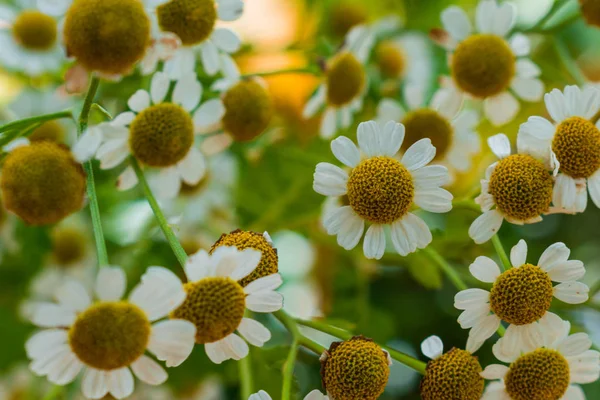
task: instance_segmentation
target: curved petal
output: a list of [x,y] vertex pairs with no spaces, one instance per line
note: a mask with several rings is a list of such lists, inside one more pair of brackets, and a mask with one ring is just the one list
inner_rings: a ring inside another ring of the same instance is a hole
[[592,176],[588,178],[588,188],[590,196],[595,205],[600,208],[600,169],[595,172]]
[[488,366],[487,366],[481,374],[484,379],[492,380],[503,379],[509,370],[508,366],[497,364],[493,364]]
[[128,300],[146,312],[150,321],[154,321],[164,317],[183,303],[186,297],[186,293],[179,278],[171,271],[162,267],[150,267],[141,278],[141,282],[133,290]]
[[553,191],[553,204],[554,206],[567,212],[574,212],[577,208],[576,201],[577,203],[577,185],[575,180],[571,177],[562,173],[556,177],[556,179]]
[[387,98],[383,98],[379,103],[377,109],[377,117],[379,121],[384,122],[392,121],[396,122],[401,120],[401,118],[405,115],[405,111],[403,107],[395,100]]
[[95,288],[95,292],[99,300],[106,301],[116,301],[121,299],[124,295],[127,283],[125,272],[119,267],[107,266],[102,268],[101,268],[96,279]]
[[414,171],[425,166],[434,159],[436,152],[436,148],[432,144],[430,139],[425,138],[416,142],[408,148],[401,160],[402,164],[410,171]]
[[328,163],[322,162],[317,165],[314,175],[313,188],[317,193],[327,196],[340,196],[346,194],[347,190],[348,173],[335,165]]
[[432,235],[430,230],[426,223],[419,217],[411,213],[408,213],[400,222],[403,230],[411,247],[411,252],[417,249],[422,249],[428,246],[432,240]]
[[345,165],[352,168],[359,164],[360,160],[360,153],[358,149],[354,143],[350,139],[345,136],[341,136],[331,141],[331,148],[334,155],[337,159]]
[[97,370],[92,368],[88,368],[85,372],[82,381],[82,391],[85,397],[92,399],[99,399],[107,395],[109,390],[108,381],[108,373],[104,371]]
[[591,348],[592,342],[588,334],[583,332],[579,332],[568,336],[567,338],[560,343],[557,349],[561,354],[567,357],[577,356],[585,352]]
[[519,267],[526,263],[527,251],[527,243],[522,239],[511,249],[510,256],[510,260],[514,268],[515,267]]
[[476,288],[472,288],[463,290],[457,293],[454,298],[454,307],[460,310],[464,310],[472,308],[481,306],[481,305],[489,302],[490,292],[482,289]]
[[163,102],[169,90],[170,84],[170,80],[167,74],[163,72],[159,71],[153,75],[151,83],[150,93],[151,99],[153,104],[158,104]]
[[475,243],[480,244],[487,242],[494,235],[498,232],[504,219],[503,215],[498,210],[489,210],[480,215],[471,225],[469,229],[469,236],[473,239]]
[[326,85],[320,85],[317,89],[315,93],[310,97],[303,110],[302,115],[304,119],[307,119],[313,117],[325,103],[326,95]]
[[194,282],[199,280],[209,275],[211,262],[210,255],[203,248],[196,253],[189,257],[184,268],[186,276],[189,282]]
[[352,211],[347,218],[341,222],[340,229],[337,235],[337,241],[340,246],[347,250],[353,249],[358,243],[363,234],[364,230],[364,221]]
[[219,19],[223,21],[234,21],[241,17],[243,13],[244,9],[244,2],[240,0],[220,0],[218,3],[218,9],[217,7],[218,15]]
[[236,334],[231,334],[222,340],[222,346],[227,347],[232,359],[239,360],[246,357],[249,352],[249,348],[246,342]]
[[570,254],[570,250],[565,244],[561,242],[557,242],[549,246],[542,254],[538,262],[538,266],[548,272],[552,266],[557,263],[563,263],[567,261]]
[[452,208],[452,203],[453,195],[447,190],[437,187],[439,188],[423,189],[415,190],[414,203],[426,211],[437,213],[444,213],[449,212]]
[[357,130],[358,143],[361,151],[368,157],[373,157],[382,155],[381,147],[380,146],[379,137],[381,134],[378,124],[374,121],[369,121],[360,123]]
[[386,242],[385,237],[385,233],[382,225],[374,224],[370,226],[365,235],[365,238],[363,244],[363,249],[366,259],[381,259],[385,251],[385,246]]
[[520,109],[520,105],[513,95],[506,91],[492,97],[486,98],[484,101],[484,112],[490,121],[495,126],[500,126],[505,124],[514,119]]
[[477,279],[482,282],[489,283],[493,283],[500,276],[501,272],[499,266],[491,259],[485,256],[478,256],[475,260],[469,267],[471,274]]
[[151,103],[150,99],[150,95],[147,91],[140,89],[133,94],[129,99],[127,103],[129,108],[133,111],[138,112],[138,113],[149,107]]
[[68,331],[61,329],[46,329],[35,334],[30,338],[29,338],[25,344],[25,348],[27,355],[27,357],[31,359],[44,358],[56,348],[68,342]]
[[433,335],[425,339],[421,344],[421,352],[426,356],[432,360],[434,360],[439,357],[443,354],[443,343],[441,339],[437,336]]
[[283,296],[279,293],[272,291],[268,292],[262,292],[251,294],[246,297],[246,308],[252,311],[256,312],[265,313],[269,313],[274,312],[280,310],[283,306]]
[[527,78],[515,77],[511,83],[511,88],[516,94],[520,98],[526,101],[532,102],[536,102],[540,100],[543,96],[544,92],[544,86],[543,82],[539,79],[533,78]]
[[476,342],[482,342],[491,337],[497,330],[500,325],[501,320],[495,314],[491,314],[482,319],[480,323],[472,328],[469,333],[469,338]]
[[552,118],[555,122],[559,123],[570,116],[565,97],[561,91],[557,89],[553,89],[552,91],[544,95],[544,99],[546,106],[548,112]]
[[200,45],[201,57],[203,65],[205,71],[209,76],[213,76],[219,71],[220,63],[219,55],[217,47],[209,40],[207,40]]
[[137,176],[135,172],[131,166],[128,166],[119,176],[117,182],[117,187],[119,191],[123,191],[128,190],[136,186],[138,182]]
[[190,74],[186,74],[177,81],[172,96],[172,101],[177,104],[181,105],[186,111],[190,112],[199,104],[202,93],[202,86],[194,73]]
[[266,342],[270,340],[271,336],[270,332],[264,325],[259,322],[249,318],[243,318],[238,330],[243,337],[251,344],[257,347],[262,347]]
[[163,199],[172,199],[178,196],[181,186],[181,178],[178,170],[176,166],[161,169],[158,173],[150,176],[148,180],[149,186],[158,198]]
[[483,303],[479,305],[471,307],[463,311],[459,316],[457,320],[462,329],[469,329],[481,323],[483,319],[490,314],[490,307],[489,303]]
[[119,369],[106,372],[107,376],[107,384],[110,394],[116,399],[123,399],[129,396],[133,393],[134,389],[134,383],[133,376],[129,368],[125,367]]
[[219,341],[205,344],[205,350],[208,357],[212,362],[216,364],[220,364],[225,361],[231,358],[228,351],[222,345],[222,340]]
[[40,327],[46,327],[50,328],[61,327],[67,327],[72,325],[76,319],[76,315],[74,311],[63,306],[51,303],[40,303],[35,308],[31,321],[36,325]]
[[206,172],[206,163],[204,155],[196,148],[192,146],[184,159],[177,164],[177,170],[182,179],[186,184],[194,186],[198,184],[204,176]]
[[382,155],[390,157],[394,157],[399,151],[404,139],[405,135],[405,128],[403,124],[392,121],[388,121],[383,128],[383,131],[380,137],[380,148]]
[[579,282],[564,282],[554,287],[554,296],[560,300],[566,303],[573,304],[579,304],[583,303],[587,301],[589,297],[589,287],[583,283]]
[[283,282],[281,275],[279,273],[275,273],[270,275],[259,278],[251,282],[243,288],[246,294],[252,294],[264,292],[268,292],[273,291],[280,287]]
[[577,260],[570,260],[563,262],[558,262],[553,264],[546,270],[549,275],[551,280],[557,282],[568,282],[575,281],[581,278],[585,275],[585,268],[582,261]]
[[80,312],[85,310],[91,303],[91,299],[84,286],[78,282],[73,280],[69,280],[58,287],[57,291],[55,293],[55,297],[60,305],[75,312]]
[[160,361],[166,361],[167,367],[174,367],[178,366],[186,360],[193,350],[195,342],[196,328],[193,323],[185,320],[166,320],[152,325],[152,331],[148,345],[148,350],[154,354]]
[[412,172],[413,180],[416,190],[421,189],[431,189],[446,185],[450,182],[450,178],[448,170],[445,166],[437,165],[429,165]]
[[472,29],[471,24],[467,15],[463,9],[457,6],[450,6],[441,13],[441,18],[444,28],[455,40],[460,41],[466,38],[470,34]]
[[321,121],[320,130],[320,134],[322,138],[327,139],[332,137],[336,133],[337,129],[337,113],[336,109],[332,107],[327,107]]
[[219,48],[224,51],[228,53],[233,53],[237,52],[240,48],[241,44],[241,39],[235,32],[228,28],[222,27],[216,27],[213,31],[211,35],[211,39],[215,44]]
[[160,385],[167,381],[168,376],[166,371],[155,361],[146,355],[143,355],[131,364],[131,368],[136,376],[142,381],[150,385]]
[[511,153],[511,146],[510,142],[508,138],[505,134],[498,134],[487,138],[488,145],[494,154],[500,159],[508,157]]
[[257,267],[260,262],[262,256],[261,252],[255,249],[249,248],[239,251],[237,254],[237,260],[235,269],[230,273],[230,278],[237,281],[242,279],[246,277],[252,273]]
[[219,123],[225,114],[225,108],[222,100],[218,99],[212,99],[203,103],[194,114],[193,118],[195,127],[201,129],[208,129]]

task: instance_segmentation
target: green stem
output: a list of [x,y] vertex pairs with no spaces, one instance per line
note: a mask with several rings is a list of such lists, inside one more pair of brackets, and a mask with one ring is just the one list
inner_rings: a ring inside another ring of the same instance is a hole
[[247,400],[254,391],[253,386],[253,379],[251,365],[251,357],[249,353],[247,356],[238,361],[240,379],[241,389],[241,400]]
[[[34,123],[45,122],[51,120],[66,118],[73,118],[72,112],[69,110],[59,112],[32,117],[26,118],[19,120],[11,122],[0,127],[0,133],[1,133],[16,129],[20,129]],[[0,147],[6,144],[3,137],[0,141]]]
[[469,288],[454,268],[449,264],[445,258],[438,253],[435,249],[429,246],[422,250],[422,251],[428,255],[440,268],[450,280],[456,288],[456,289],[460,291],[465,290]]
[[586,79],[582,72],[573,59],[565,42],[563,39],[556,37],[554,39],[555,48],[560,60],[571,76],[579,86],[585,85]]
[[501,261],[501,267],[504,272],[512,267],[512,265],[509,258],[506,253],[498,235],[497,234],[492,237],[492,242],[496,251],[497,254]]
[[465,198],[463,199],[455,200],[452,204],[453,210],[456,209],[463,209],[473,211],[479,213],[481,213],[481,209],[479,205],[475,203],[473,199],[469,198]]
[[113,118],[112,116],[107,110],[97,103],[93,103],[92,106],[93,109],[95,109],[102,114],[104,118],[108,120],[112,120]]
[[43,398],[43,400],[53,400],[57,398],[62,392],[63,391],[63,387],[64,386],[54,385]]
[[300,73],[316,75],[320,75],[319,71],[312,68],[304,67],[306,68],[296,68],[284,69],[272,71],[256,73],[246,74],[241,76],[241,78],[248,78],[257,76],[264,77],[286,74],[296,74]]
[[187,260],[187,255],[168,223],[160,207],[149,186],[142,170],[134,157],[130,157],[130,163],[134,170],[148,202],[162,231],[181,266],[184,267]]
[[294,338],[289,349],[288,356],[285,362],[282,372],[283,376],[282,393],[282,400],[290,400],[292,395],[292,390],[294,369],[298,351],[299,342],[299,338]]

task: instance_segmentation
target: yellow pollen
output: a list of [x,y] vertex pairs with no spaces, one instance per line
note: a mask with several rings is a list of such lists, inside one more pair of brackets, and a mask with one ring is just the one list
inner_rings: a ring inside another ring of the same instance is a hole
[[67,12],[64,28],[64,40],[68,55],[75,57],[86,69],[112,75],[117,74],[124,74],[130,71],[139,60],[143,57],[150,42],[150,21],[140,0],[75,0]]
[[211,248],[210,255],[220,246],[234,246],[239,250],[250,248],[257,250],[261,252],[261,258],[259,264],[253,272],[238,282],[243,287],[255,280],[278,272],[278,258],[277,251],[265,238],[261,233],[249,231],[243,231],[238,229],[227,234],[223,234]]
[[193,144],[194,138],[194,126],[191,116],[181,106],[170,103],[162,103],[149,107],[138,114],[130,125],[130,133],[129,142],[133,155],[144,164],[154,167],[165,167],[175,165],[185,157]]
[[351,171],[347,185],[347,194],[350,206],[361,217],[373,223],[382,224],[389,224],[403,217],[409,210],[414,198],[414,184],[410,172],[397,160],[382,156],[365,159]]
[[404,55],[398,45],[390,41],[383,42],[377,47],[375,55],[376,61],[383,76],[389,78],[397,78],[402,76],[405,71],[406,63]]
[[498,36],[490,34],[475,34],[462,41],[456,49],[452,57],[451,67],[454,80],[461,89],[473,96],[483,98],[493,96],[500,93],[508,88],[515,73],[516,57],[504,39]]
[[227,337],[238,328],[244,315],[245,307],[245,294],[242,287],[235,281],[228,277],[208,277],[197,281],[184,284],[187,297],[183,304],[171,313],[171,318],[178,319],[184,319],[194,323],[197,329],[196,338],[196,343],[200,344],[211,343]]
[[360,95],[365,86],[366,80],[366,76],[364,68],[352,53],[346,51],[335,56],[328,66],[326,73],[327,97],[328,103],[337,107],[345,105],[349,103]]
[[60,143],[64,141],[65,135],[65,130],[62,124],[56,120],[53,120],[45,122],[33,131],[29,138],[30,141],[37,141],[46,140],[55,142]]
[[6,208],[16,214],[26,222],[33,225],[41,225],[55,223],[81,208],[84,200],[85,184],[85,175],[81,165],[76,162],[70,152],[64,147],[53,142],[41,141],[15,149],[5,159],[0,180],[0,186]]
[[529,353],[525,354],[510,365],[510,369],[505,377],[505,384],[507,392],[512,400],[557,400],[562,399],[570,383],[570,372],[568,362],[558,351],[542,348]]
[[421,399],[426,400],[452,400],[456,399],[465,400],[479,400],[482,395],[484,387],[484,380],[480,375],[482,368],[477,358],[473,356],[468,352],[464,350],[454,348],[436,359],[428,362],[425,375],[422,380],[420,386]]
[[579,0],[581,11],[581,13],[585,19],[588,24],[593,25],[600,27],[600,0]]
[[179,37],[184,45],[194,45],[202,42],[208,38],[214,29],[217,18],[216,6],[214,0],[172,0],[156,8],[159,24],[162,30],[174,33]]
[[56,263],[63,266],[68,266],[82,260],[86,254],[86,237],[80,230],[70,227],[57,227],[51,232],[52,251],[52,255]]
[[39,51],[49,50],[55,45],[57,37],[57,24],[55,19],[50,16],[35,10],[25,10],[17,16],[12,28],[12,32],[16,42],[28,50]]
[[596,126],[591,122],[580,117],[570,117],[557,126],[555,135],[552,144],[552,148],[560,164],[561,171],[574,178],[587,178],[594,174],[600,167],[600,132]]
[[529,264],[525,264],[517,268],[512,268],[502,273],[495,281],[490,294],[490,302],[491,310],[501,319],[511,324],[520,325],[530,324],[542,318],[549,309],[553,298],[553,287],[549,275],[539,267]]
[[368,15],[367,10],[362,3],[356,2],[339,2],[331,8],[327,24],[333,34],[339,37],[345,36],[351,28],[364,22],[366,22]]
[[524,221],[537,217],[548,211],[552,201],[553,179],[542,163],[529,155],[517,154],[507,157],[499,162],[490,178],[489,185],[489,192],[494,198],[495,204],[500,211],[512,218]]
[[436,111],[428,108],[423,108],[409,112],[404,118],[402,122],[405,127],[405,138],[401,149],[405,151],[416,142],[424,138],[429,138],[436,149],[436,160],[443,159],[451,145],[453,130],[452,126],[449,121]]
[[332,343],[326,358],[321,362],[321,374],[323,385],[331,398],[338,400],[375,400],[382,394],[388,381],[389,373],[388,355],[370,339],[359,336],[346,341]]
[[96,303],[79,315],[69,331],[69,345],[78,358],[87,365],[100,370],[112,370],[128,366],[144,354],[149,341],[151,330],[150,322],[144,312],[139,307],[127,302],[122,301],[118,302],[104,302]]
[[226,112],[222,119],[222,123],[225,131],[231,134],[236,141],[244,142],[253,140],[265,130],[270,122],[274,112],[274,105],[271,96],[265,88],[255,80],[242,80],[234,86],[227,90],[222,99]]

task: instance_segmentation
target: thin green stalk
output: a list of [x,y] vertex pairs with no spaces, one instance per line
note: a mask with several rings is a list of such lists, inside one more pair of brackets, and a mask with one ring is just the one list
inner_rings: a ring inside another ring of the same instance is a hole
[[290,400],[292,396],[293,375],[298,351],[299,342],[299,338],[294,338],[291,344],[282,372],[283,376],[282,393],[282,400]]
[[589,300],[588,302],[592,301],[593,299],[600,290],[600,279],[598,279],[590,288],[588,296],[589,296]]
[[[34,123],[45,122],[51,120],[66,118],[73,118],[72,112],[69,110],[59,112],[32,117],[26,118],[8,123],[0,127],[0,133],[6,132],[11,130],[24,128]],[[0,147],[6,144],[4,138],[0,138]]]
[[581,70],[577,65],[572,57],[566,44],[564,40],[558,37],[555,37],[553,43],[554,41],[555,48],[560,60],[571,76],[579,86],[584,85],[586,81],[586,79]]
[[286,74],[296,74],[300,73],[316,75],[320,75],[319,71],[313,68],[304,67],[306,68],[294,68],[277,70],[273,71],[254,73],[246,74],[241,76],[241,78],[248,78],[257,76],[264,77]]
[[238,366],[240,378],[241,390],[241,400],[247,400],[254,392],[254,387],[253,378],[251,364],[251,357],[249,353],[247,356],[238,361]]
[[62,395],[63,387],[64,386],[54,385],[43,398],[43,400],[53,400],[57,398],[61,393]]
[[473,199],[469,198],[462,198],[464,199],[460,199],[453,201],[452,205],[453,209],[461,209],[470,210],[479,213],[481,213],[481,209],[479,205],[475,203]]
[[103,115],[104,118],[108,120],[112,120],[113,118],[112,116],[107,110],[97,103],[93,103],[92,106],[92,108],[96,110]]
[[299,340],[299,344],[304,347],[312,351],[318,355],[319,356],[327,349],[321,345],[320,344],[305,336],[301,336]]
[[497,254],[501,261],[501,267],[503,271],[510,269],[512,265],[509,258],[506,253],[498,235],[497,234],[492,237],[492,242],[496,251]]
[[162,231],[181,266],[184,267],[187,260],[187,255],[168,223],[160,207],[149,186],[142,170],[134,157],[130,157],[130,163],[134,170],[148,202]]
[[448,263],[446,259],[442,256],[433,248],[433,247],[429,246],[422,250],[422,251],[428,255],[440,268],[445,274],[448,278],[459,291],[465,290],[469,288],[468,286],[462,279],[455,269]]
[[292,337],[297,339],[299,344],[311,350],[320,356],[326,348],[308,338],[301,333],[298,327],[296,320],[289,315],[283,310],[280,310],[272,314],[284,325],[284,326],[290,333]]

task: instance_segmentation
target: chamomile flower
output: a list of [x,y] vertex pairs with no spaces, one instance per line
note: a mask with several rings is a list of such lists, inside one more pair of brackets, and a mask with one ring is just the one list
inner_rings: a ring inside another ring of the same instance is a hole
[[116,267],[103,267],[96,278],[95,291],[98,300],[93,302],[85,288],[75,281],[67,281],[54,293],[58,303],[43,303],[38,306],[32,318],[35,324],[45,329],[33,335],[26,343],[27,356],[32,360],[30,368],[37,375],[46,376],[49,381],[58,385],[65,385],[71,382],[84,370],[81,386],[84,396],[91,399],[98,399],[109,394],[119,400],[132,394],[134,389],[133,373],[142,381],[151,385],[158,385],[167,380],[167,373],[158,363],[145,354],[147,350],[171,367],[181,364],[191,353],[196,329],[190,322],[181,320],[161,320],[182,303],[186,297],[180,281],[173,273],[163,267],[152,267],[143,275],[141,283],[134,288],[127,300],[122,300],[126,287],[125,271]]
[[[196,118],[190,114],[199,103],[202,93],[202,87],[194,75],[189,75],[176,82],[171,101],[166,99],[170,84],[169,78],[163,72],[157,72],[152,79],[150,91],[139,90],[129,98],[128,105],[131,110],[118,115],[113,121],[88,129],[74,148],[74,152],[79,159],[83,160],[95,153],[95,157],[100,160],[102,169],[111,169],[119,165],[131,155],[143,165],[160,169],[159,173],[150,177],[149,183],[159,197],[170,198],[177,196],[183,183],[194,185],[200,181],[205,172],[205,163],[204,156],[194,145],[194,139],[197,132]],[[118,189],[127,190],[137,184],[137,178],[132,168],[128,167],[119,177]]]
[[[185,266],[185,271],[188,281],[183,287],[187,295],[185,301],[170,314],[171,318],[185,319],[192,322],[197,328],[195,340],[197,344],[203,344],[207,355],[211,361],[218,364],[230,359],[239,360],[247,356],[249,351],[248,343],[261,348],[271,337],[269,330],[257,321],[243,316],[246,310],[262,313],[275,312],[283,307],[283,297],[274,290],[282,284],[280,274],[273,274],[255,280],[244,287],[239,283],[256,269],[261,259],[261,253],[253,249],[238,250],[234,247],[220,246],[210,254],[202,250],[190,257]],[[236,334],[236,330],[243,336],[245,340]]]
[[493,348],[493,353],[499,360],[511,364],[507,366],[500,364],[493,364],[486,367],[482,374],[485,379],[501,381],[489,384],[481,400],[518,400],[541,399],[572,400],[585,400],[586,396],[578,385],[595,382],[600,376],[600,352],[590,349],[593,344],[586,333],[577,333],[569,335],[570,323],[563,321],[558,332],[558,337],[549,335],[541,335],[531,338],[534,349],[524,353],[514,352],[509,342],[497,343]]
[[[319,390],[315,389],[306,395],[303,400],[329,400],[329,397],[321,393]],[[272,400],[271,396],[266,392],[264,390],[260,390],[260,391],[249,396],[248,400]]]
[[481,206],[483,214],[476,219],[469,228],[469,236],[478,244],[488,241],[500,228],[504,220],[517,225],[536,223],[542,220],[541,215],[550,211],[554,181],[547,165],[530,154],[520,153],[522,148],[518,147],[519,153],[511,155],[511,143],[504,133],[489,137],[488,142],[492,152],[501,160],[492,164],[486,169],[485,178],[481,180],[482,193],[474,200]]
[[428,245],[432,240],[431,232],[423,220],[409,211],[415,205],[429,212],[444,213],[451,209],[452,194],[440,187],[448,182],[448,169],[443,166],[425,166],[435,158],[436,150],[429,139],[421,139],[408,148],[400,160],[396,159],[405,135],[404,125],[390,121],[382,129],[374,120],[358,125],[358,141],[360,149],[347,137],[341,136],[331,142],[332,153],[351,170],[347,171],[330,163],[318,163],[314,176],[313,189],[320,194],[333,197],[346,196],[348,205],[342,206],[329,213],[324,222],[328,234],[337,235],[338,244],[347,250],[354,248],[363,236],[366,221],[371,224],[366,233],[363,248],[366,258],[381,259],[386,249],[385,225],[390,227],[392,244],[397,252],[404,256]]
[[360,25],[352,28],[345,38],[345,42],[340,50],[327,64],[325,72],[325,79],[307,103],[303,111],[304,118],[311,118],[325,106],[324,112],[320,128],[320,133],[323,138],[330,138],[335,135],[339,128],[347,128],[351,125],[354,113],[362,109],[363,99],[367,89],[367,77],[365,65],[374,44],[374,34],[368,27]]
[[435,162],[448,166],[452,171],[465,172],[471,167],[471,158],[480,151],[480,138],[475,129],[479,122],[479,115],[473,110],[459,110],[460,104],[451,102],[449,97],[440,91],[427,103],[425,99],[425,88],[417,85],[405,85],[405,100],[409,110],[407,110],[397,101],[390,98],[385,98],[380,101],[377,110],[377,120],[382,123],[392,120],[402,123],[405,128],[405,136],[401,151],[406,151],[411,145],[424,138],[429,138],[436,149]]
[[444,354],[442,340],[436,336],[431,336],[422,342],[421,347],[422,353],[430,359],[427,365],[425,373],[420,385],[420,393],[423,400],[453,399],[470,400],[480,400],[484,387],[484,380],[480,375],[482,368],[477,358],[468,351],[457,348],[453,348]]
[[511,3],[497,4],[496,0],[479,0],[476,11],[476,32],[474,32],[468,17],[464,10],[457,6],[450,6],[442,12],[441,19],[446,32],[431,32],[447,50],[449,54],[449,62],[452,78],[447,80],[445,89],[455,102],[460,103],[467,97],[482,101],[484,113],[491,123],[498,126],[511,121],[519,111],[520,105],[515,96],[525,101],[536,102],[541,99],[544,89],[543,82],[539,79],[540,69],[528,57],[530,50],[529,38],[519,33],[510,34],[517,20],[516,9]]
[[553,194],[553,204],[559,210],[567,212],[582,212],[586,209],[588,191],[593,202],[600,208],[600,136],[599,123],[592,119],[600,110],[600,90],[589,86],[582,90],[575,86],[566,86],[563,93],[556,88],[544,96],[547,110],[554,122],[549,121],[542,117],[534,116],[520,126],[517,141],[519,146],[552,164],[556,178]]
[[35,0],[17,0],[13,6],[6,4],[0,5],[0,58],[0,63],[9,69],[19,70],[30,76],[38,76],[48,72],[54,72],[60,69],[66,59],[61,48],[61,40],[59,32],[59,22],[55,17],[37,9],[35,5]]
[[[554,296],[565,303],[580,304],[588,300],[589,286],[577,281],[585,275],[584,264],[578,260],[569,260],[570,250],[562,243],[556,243],[548,247],[541,256],[536,266],[526,262],[527,244],[523,239],[511,249],[510,259],[513,267],[503,272],[493,260],[484,256],[479,256],[469,268],[473,276],[483,282],[494,284],[489,292],[482,289],[469,289],[459,292],[455,297],[455,307],[464,311],[457,320],[463,329],[470,329],[467,347],[468,351],[476,351],[487,338],[491,337],[503,321],[509,324],[505,334],[500,340],[507,343],[516,352],[532,351],[532,338],[550,331],[556,331],[562,323],[559,317],[549,311]],[[553,287],[553,282],[560,283]]]

